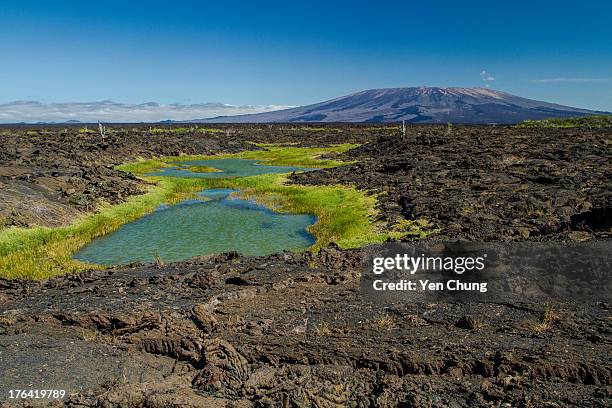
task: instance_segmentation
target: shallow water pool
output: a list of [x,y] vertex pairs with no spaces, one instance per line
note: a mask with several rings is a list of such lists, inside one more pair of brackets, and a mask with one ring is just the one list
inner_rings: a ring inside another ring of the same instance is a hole
[[286,250],[295,250],[306,249],[314,243],[316,239],[305,229],[317,220],[313,215],[277,213],[251,201],[236,198],[231,195],[235,190],[221,189],[211,189],[201,192],[202,199],[188,200],[172,206],[162,206],[152,213],[130,223],[124,225],[111,234],[95,240],[74,255],[74,259],[105,265],[125,264],[135,262],[152,262],[158,258],[164,261],[178,261],[202,255],[234,251],[247,255],[265,255]]
[[[167,167],[147,175],[152,176],[187,177],[212,178],[222,178],[252,176],[257,175],[287,173],[302,171],[310,171],[316,169],[303,167],[287,166],[272,166],[264,164],[260,164],[257,160],[229,158],[223,159],[195,160],[171,163],[174,167]],[[205,166],[220,170],[222,170],[217,172],[193,172],[187,169],[193,166]]]

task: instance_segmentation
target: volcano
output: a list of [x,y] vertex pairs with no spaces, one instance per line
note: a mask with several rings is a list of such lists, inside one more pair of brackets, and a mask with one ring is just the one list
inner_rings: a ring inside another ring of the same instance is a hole
[[385,123],[405,121],[409,123],[448,123],[484,124],[493,123],[506,124],[555,117],[572,117],[606,113],[533,100],[486,88],[469,88],[410,87],[406,88],[390,88],[366,90],[315,104],[269,112],[248,115],[226,116],[190,121],[213,123],[272,123],[319,122]]

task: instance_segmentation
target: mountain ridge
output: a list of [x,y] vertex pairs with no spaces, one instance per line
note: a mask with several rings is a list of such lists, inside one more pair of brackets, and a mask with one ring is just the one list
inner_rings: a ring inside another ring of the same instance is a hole
[[389,123],[405,121],[409,123],[455,123],[478,124],[495,123],[504,124],[517,123],[524,120],[533,120],[559,117],[582,116],[596,114],[606,114],[607,112],[578,108],[524,98],[501,91],[492,90],[488,88],[438,87],[406,87],[404,88],[385,88],[365,90],[313,104],[269,112],[245,115],[227,116],[190,120],[191,123],[257,123],[332,122],[375,123]]

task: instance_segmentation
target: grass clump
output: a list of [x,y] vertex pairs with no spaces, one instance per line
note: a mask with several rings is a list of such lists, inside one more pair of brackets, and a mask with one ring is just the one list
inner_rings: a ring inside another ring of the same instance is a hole
[[125,223],[132,221],[152,211],[162,203],[174,203],[186,198],[203,188],[199,179],[177,179],[157,179],[157,185],[151,186],[146,194],[135,196],[124,203],[113,206],[103,206],[95,213],[82,217],[69,226],[52,228],[46,227],[33,227],[29,228],[11,227],[0,231],[0,276],[4,278],[18,278],[43,279],[62,274],[78,272],[93,268],[96,266],[76,261],[71,258],[74,253],[92,240],[115,230]]
[[377,329],[386,330],[391,330],[397,328],[398,326],[393,316],[386,314],[382,314],[375,320],[374,325]]
[[324,321],[316,325],[312,333],[316,336],[328,336],[332,334],[333,333],[333,329],[332,325],[328,322]]
[[382,227],[373,222],[373,217],[376,213],[376,197],[348,186],[314,186],[286,185],[287,176],[282,174],[267,174],[263,175],[226,179],[202,179],[207,188],[224,188],[239,189],[242,197],[252,199],[277,211],[282,212],[304,214],[314,214],[317,218],[317,222],[308,229],[315,236],[316,240],[312,250],[316,251],[332,242],[336,243],[342,248],[354,248],[370,243],[380,243],[385,241],[390,234],[384,232]]
[[[332,159],[333,155],[343,153],[359,145],[353,144],[340,144],[325,148],[315,147],[280,146],[265,144],[257,144],[263,150],[256,150],[246,151],[233,155],[224,155],[220,157],[234,157],[246,159],[254,159],[269,165],[310,167],[323,168],[335,167],[347,164],[348,163]],[[324,155],[329,157],[322,158]]]
[[408,238],[421,239],[426,237],[429,235],[437,233],[441,231],[441,229],[436,227],[429,221],[423,218],[413,220],[403,219],[396,222],[390,235],[395,238]]
[[526,128],[578,128],[582,127],[589,128],[607,128],[612,127],[612,115],[590,115],[590,116],[562,118],[555,118],[540,120],[527,120],[518,124],[517,127]]
[[561,316],[552,306],[548,305],[541,315],[539,319],[534,321],[534,320],[527,321],[524,325],[525,328],[532,332],[536,334],[541,334],[549,331],[561,320]]
[[290,130],[298,130],[314,132],[331,132],[342,133],[343,131],[342,129],[336,128],[322,127],[318,127],[302,126],[304,127],[294,128],[290,128]]
[[[72,255],[92,240],[114,231],[122,225],[145,215],[164,203],[172,204],[192,196],[198,191],[211,188],[225,188],[238,189],[244,198],[251,199],[281,212],[316,215],[317,222],[308,228],[317,240],[311,249],[316,251],[332,242],[343,248],[353,248],[404,236],[422,237],[430,232],[431,226],[424,220],[411,221],[390,232],[375,221],[377,198],[353,187],[341,185],[323,186],[307,186],[287,184],[287,174],[267,174],[247,177],[225,178],[198,178],[154,177],[145,175],[178,162],[189,160],[231,157],[254,159],[267,164],[309,167],[331,167],[344,164],[329,157],[321,159],[321,155],[342,153],[355,145],[340,145],[327,148],[300,148],[293,146],[279,146],[263,145],[261,150],[214,156],[190,156],[168,157],[138,161],[118,166],[119,170],[134,173],[150,183],[147,194],[132,197],[124,203],[113,206],[103,206],[95,213],[82,217],[69,226],[53,228],[43,227],[23,228],[11,227],[0,231],[0,277],[42,279],[57,275],[77,272],[101,267],[73,260]],[[200,170],[212,170],[207,166],[196,166],[205,168]]]
[[116,169],[127,173],[131,173],[137,175],[145,175],[149,173],[155,172],[163,168],[170,167],[174,167],[173,165],[165,161],[160,160],[156,159],[148,159],[138,158],[137,162],[127,163],[116,167]]
[[191,129],[184,127],[180,127],[176,128],[151,128],[148,132],[152,134],[173,133],[185,133],[189,131]]
[[[174,167],[176,163],[188,161],[231,158],[251,159],[269,165],[323,168],[337,167],[349,163],[333,159],[333,155],[343,153],[357,146],[356,144],[342,144],[329,147],[310,147],[282,146],[266,144],[258,144],[259,150],[245,151],[237,153],[212,155],[191,155],[171,156],[149,159],[140,158],[136,162],[124,164],[116,167],[117,170],[131,173],[138,176],[145,176],[149,173],[155,172],[165,167]],[[329,156],[324,159],[320,156]]]
[[201,166],[190,166],[182,169],[192,172],[197,173],[207,173],[218,172],[222,172],[222,170],[217,169],[213,167],[200,165]]
[[226,132],[222,129],[216,128],[196,128],[196,131],[203,133],[222,133]]
[[149,133],[153,134],[172,133],[176,134],[192,132],[209,133],[222,133],[226,132],[222,129],[216,128],[210,128],[188,127],[174,127],[170,128],[150,128]]

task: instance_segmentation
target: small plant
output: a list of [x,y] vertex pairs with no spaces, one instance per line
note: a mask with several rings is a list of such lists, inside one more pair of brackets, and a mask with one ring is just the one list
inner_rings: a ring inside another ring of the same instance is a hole
[[[207,130],[203,130],[196,128],[198,127],[194,127],[186,128],[188,127],[166,128],[154,128],[150,127],[149,129],[149,133],[154,134],[172,133],[177,134],[199,131],[205,132]],[[215,129],[211,131],[218,131]],[[222,130],[217,130],[220,131]]]
[[225,132],[221,129],[215,128],[198,128],[196,125],[196,131],[203,133],[221,133]]
[[560,320],[560,316],[555,310],[552,306],[548,306],[546,310],[544,312],[542,316],[542,320],[545,322],[556,322]]
[[197,166],[190,166],[184,169],[191,172],[196,173],[207,173],[218,172],[222,172],[222,170],[217,169],[213,167],[201,165]]
[[154,262],[155,266],[160,268],[164,266],[165,264],[165,263],[158,252],[156,252],[154,256]]
[[421,239],[433,234],[439,233],[442,229],[436,227],[429,221],[424,218],[418,218],[420,219],[413,220],[403,219],[397,222],[393,227],[393,234],[394,238],[417,238]]
[[531,331],[537,334],[543,333],[551,330],[556,323],[561,320],[560,315],[549,305],[544,311],[541,316],[539,320],[534,322],[529,322],[526,327]]
[[429,324],[423,319],[423,318],[416,314],[414,314],[406,316],[406,322],[411,326],[424,326]]
[[87,194],[81,193],[71,196],[69,202],[76,205],[80,206],[87,207],[91,204],[90,202],[90,198]]
[[316,260],[312,260],[308,262],[308,268],[311,269],[316,269],[320,266],[318,262]]
[[384,329],[389,330],[393,329],[397,327],[394,317],[387,314],[382,314],[375,322],[375,326],[380,329]]
[[325,321],[320,323],[315,326],[314,330],[314,334],[317,336],[327,336],[331,334],[332,334],[332,327],[330,323]]
[[0,326],[2,326],[6,327],[14,325],[17,321],[16,317],[14,316],[7,315],[5,316],[0,315]]
[[93,329],[89,329],[83,328],[81,330],[81,339],[87,342],[92,342],[96,340],[98,336],[98,331]]

